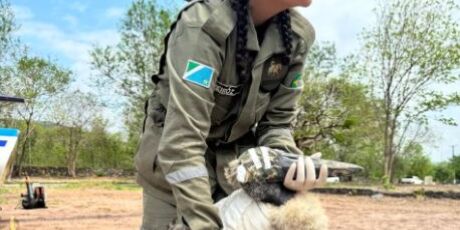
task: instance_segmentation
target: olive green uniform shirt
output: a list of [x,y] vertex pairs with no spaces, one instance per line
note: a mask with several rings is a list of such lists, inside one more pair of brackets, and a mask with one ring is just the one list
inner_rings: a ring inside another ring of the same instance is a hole
[[[136,161],[138,172],[138,181],[158,187],[171,188],[179,214],[192,229],[217,229],[222,226],[211,196],[209,166],[205,154],[210,148],[217,149],[221,146],[230,144],[242,139],[247,133],[255,133],[257,145],[283,149],[290,152],[301,153],[293,139],[290,126],[296,115],[296,105],[302,90],[301,74],[306,55],[314,40],[314,31],[310,23],[294,10],[290,10],[293,34],[293,49],[289,65],[283,65],[280,59],[285,49],[275,22],[267,26],[263,42],[259,45],[256,29],[251,19],[249,24],[247,49],[255,54],[250,82],[245,86],[241,85],[236,69],[235,57],[236,47],[236,17],[229,1],[211,0],[213,1],[194,1],[183,10],[167,38],[167,50],[163,58],[160,74],[156,76],[160,80],[150,101],[148,116],[156,125],[148,125],[145,129]],[[164,181],[151,175],[152,166],[160,168],[168,184],[162,185]],[[203,79],[187,79],[194,74],[192,68],[199,66]],[[159,109],[151,106],[165,107],[166,113],[164,120],[155,117]]]

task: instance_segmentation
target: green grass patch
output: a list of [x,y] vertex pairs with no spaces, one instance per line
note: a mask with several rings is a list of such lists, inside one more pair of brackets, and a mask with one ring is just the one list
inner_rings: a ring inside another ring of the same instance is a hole
[[5,203],[6,202],[6,198],[5,198],[7,191],[4,187],[0,187],[0,205]]
[[104,189],[109,190],[130,191],[134,191],[141,190],[140,186],[135,183],[134,181],[120,180],[80,180],[82,181],[77,180],[75,181],[70,181],[63,184],[60,187],[64,189]]
[[18,184],[2,184],[0,188],[0,205],[3,205],[7,203],[8,202],[8,198],[7,197],[12,194],[16,196],[17,196],[18,200],[19,198],[23,188],[25,189],[25,185],[24,187],[20,187],[20,185]]

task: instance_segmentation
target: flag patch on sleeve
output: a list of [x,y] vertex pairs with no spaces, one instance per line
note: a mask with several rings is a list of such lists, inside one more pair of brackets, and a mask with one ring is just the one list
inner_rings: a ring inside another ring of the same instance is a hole
[[296,73],[293,80],[292,81],[290,87],[293,88],[302,88],[303,86],[302,73],[298,72],[300,73]]
[[203,87],[208,88],[209,88],[213,78],[214,70],[213,68],[208,66],[192,60],[188,60],[186,70],[184,74],[183,79],[190,82]]

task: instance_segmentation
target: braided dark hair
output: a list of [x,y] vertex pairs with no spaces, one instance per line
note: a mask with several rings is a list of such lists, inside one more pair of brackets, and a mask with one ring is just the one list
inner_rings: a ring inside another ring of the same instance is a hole
[[283,65],[288,65],[290,62],[290,56],[292,53],[292,46],[293,34],[291,24],[291,20],[289,12],[289,10],[285,10],[278,14],[276,18],[278,29],[281,35],[282,40],[285,48],[285,53],[283,54],[282,61]]
[[247,44],[247,38],[249,19],[249,0],[234,0],[230,3],[232,3],[232,7],[235,12],[237,17],[236,28],[237,37],[236,52],[236,64],[237,72],[243,84],[249,80],[250,65],[249,65],[251,56],[249,52],[246,48]]
[[[249,0],[231,0],[232,7],[235,12],[237,17],[236,28],[237,37],[236,52],[236,62],[237,72],[239,76],[243,83],[249,80],[251,57],[250,52],[246,49],[247,43],[247,38],[249,19]],[[290,63],[290,56],[292,52],[292,35],[291,20],[289,10],[285,10],[278,14],[275,19],[282,39],[283,44],[285,48],[285,52],[282,57],[282,62],[285,66]]]

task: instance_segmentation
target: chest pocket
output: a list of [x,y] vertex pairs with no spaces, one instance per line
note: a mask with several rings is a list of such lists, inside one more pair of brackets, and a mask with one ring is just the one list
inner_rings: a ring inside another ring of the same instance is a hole
[[266,61],[263,68],[262,77],[260,86],[260,90],[264,93],[269,93],[267,92],[273,93],[279,86],[285,77],[288,72],[288,66],[282,64],[281,55],[275,55]]
[[223,87],[224,84],[218,83],[222,86],[217,86],[214,94],[215,96],[215,105],[211,115],[211,125],[219,125],[231,115],[232,108],[236,106],[238,101],[237,100],[240,95],[240,86],[227,87]]

